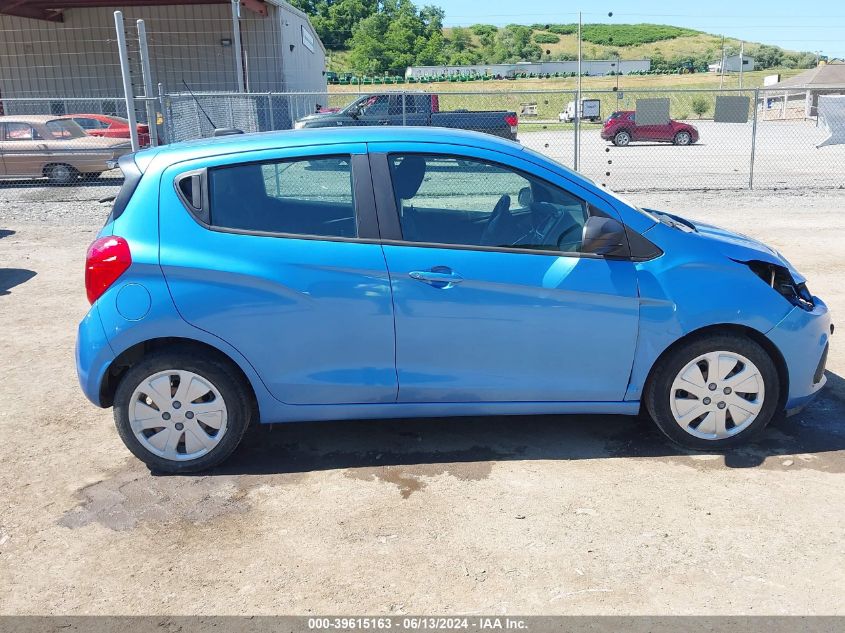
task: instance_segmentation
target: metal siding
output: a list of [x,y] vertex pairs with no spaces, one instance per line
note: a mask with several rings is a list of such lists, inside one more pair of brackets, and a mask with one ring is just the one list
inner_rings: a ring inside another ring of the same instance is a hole
[[[113,12],[121,7],[67,9],[64,24],[0,14],[0,96],[7,98],[68,97],[120,97],[122,91],[114,28]],[[236,91],[236,79],[233,48],[220,45],[221,38],[232,39],[231,7],[226,4],[214,5],[178,5],[123,8],[133,70],[138,70],[136,20],[142,17],[146,22],[154,86],[160,81],[169,92],[184,90],[183,79],[196,91]],[[325,91],[325,54],[309,22],[285,7],[269,5],[269,17],[264,18],[248,11],[242,11],[241,25],[248,66],[249,84],[252,91]],[[299,30],[302,23],[315,35],[315,50],[312,54],[302,44]],[[143,94],[139,71],[133,79],[137,94]],[[296,44],[293,52],[289,52],[288,42]]]

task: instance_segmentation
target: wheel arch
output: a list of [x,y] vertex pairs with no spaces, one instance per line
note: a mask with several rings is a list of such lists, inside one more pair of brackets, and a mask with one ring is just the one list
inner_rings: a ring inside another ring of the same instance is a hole
[[146,340],[133,345],[122,351],[110,364],[104,375],[100,385],[100,401],[102,406],[108,407],[113,405],[114,397],[118,384],[127,371],[139,361],[153,353],[164,350],[171,352],[180,351],[191,354],[205,356],[227,365],[243,383],[249,401],[255,415],[259,415],[258,399],[252,382],[238,363],[230,356],[218,348],[204,342],[193,339],[180,337],[161,337]]
[[643,393],[646,392],[656,370],[669,354],[681,346],[698,339],[704,338],[710,335],[731,333],[747,337],[761,346],[771,358],[777,370],[780,391],[777,411],[782,410],[786,404],[789,388],[789,378],[788,367],[782,354],[775,344],[761,332],[750,327],[738,324],[725,323],[705,326],[690,332],[675,341],[664,349],[653,362],[644,385]]
[[64,166],[68,167],[71,171],[79,173],[78,171],[72,164],[68,162],[58,161],[52,161],[44,163],[42,167],[42,173],[46,178],[50,169],[55,166]]

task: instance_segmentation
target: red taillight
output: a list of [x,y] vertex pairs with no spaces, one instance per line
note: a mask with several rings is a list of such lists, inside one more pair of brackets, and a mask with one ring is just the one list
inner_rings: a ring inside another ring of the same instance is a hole
[[505,116],[505,121],[507,125],[513,128],[517,127],[518,123],[518,117],[515,115],[510,115],[510,114]]
[[89,247],[86,258],[85,283],[88,300],[93,304],[127,269],[131,264],[131,255],[128,243],[122,237],[108,236],[95,240]]

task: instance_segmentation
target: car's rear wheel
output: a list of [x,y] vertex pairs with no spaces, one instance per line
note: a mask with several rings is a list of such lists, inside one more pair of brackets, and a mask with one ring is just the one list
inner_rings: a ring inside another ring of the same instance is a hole
[[250,422],[251,412],[245,386],[231,368],[215,360],[199,356],[164,353],[147,358],[127,371],[116,390],[114,404],[114,416],[119,435],[131,452],[155,471],[169,473],[195,472],[216,466],[228,457],[239,444]]
[[615,134],[613,138],[613,143],[618,146],[626,146],[630,143],[631,139],[630,133],[626,131],[620,131]]
[[79,173],[76,169],[69,165],[65,164],[54,164],[46,167],[44,173],[51,184],[65,185],[73,183],[78,179]]
[[646,387],[644,397],[646,408],[661,431],[674,442],[685,447],[698,450],[723,449],[743,442],[767,425],[777,411],[780,388],[776,366],[766,350],[749,338],[731,333],[698,338],[678,346],[661,359]]
[[678,131],[674,137],[673,142],[676,145],[685,146],[691,144],[692,140],[690,133],[686,131]]

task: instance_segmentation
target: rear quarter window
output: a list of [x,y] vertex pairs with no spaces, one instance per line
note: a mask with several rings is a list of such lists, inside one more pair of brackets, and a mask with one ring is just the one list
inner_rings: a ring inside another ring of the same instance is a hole
[[261,233],[353,238],[358,236],[352,177],[351,158],[347,155],[238,164],[208,170],[209,214],[208,223],[213,227]]

